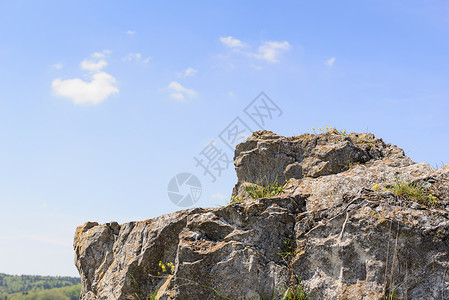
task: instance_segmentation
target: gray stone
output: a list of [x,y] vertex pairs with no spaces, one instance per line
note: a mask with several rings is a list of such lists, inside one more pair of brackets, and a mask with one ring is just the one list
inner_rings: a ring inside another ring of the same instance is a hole
[[[283,137],[268,131],[255,132],[247,141],[237,146],[235,153],[235,163],[238,180],[233,192],[233,197],[241,197],[242,201],[218,208],[196,208],[180,211],[144,221],[127,223],[120,225],[114,222],[103,224],[89,222],[77,228],[74,243],[76,264],[82,279],[82,299],[146,299],[151,293],[156,292],[159,299],[282,299],[286,289],[301,284],[309,294],[309,299],[380,299],[396,286],[396,296],[402,299],[449,299],[449,180],[449,164],[436,171],[426,163],[414,163],[399,147],[385,143],[371,134],[356,134],[342,135],[334,130],[321,134],[305,134],[298,137]],[[437,199],[438,206],[425,206],[407,198],[396,196],[388,187],[399,181],[412,182],[423,187]],[[272,198],[252,199],[245,187],[257,184],[265,180],[285,184],[282,192]],[[166,268],[164,273],[158,262],[163,262]],[[167,263],[173,263],[173,271]]]

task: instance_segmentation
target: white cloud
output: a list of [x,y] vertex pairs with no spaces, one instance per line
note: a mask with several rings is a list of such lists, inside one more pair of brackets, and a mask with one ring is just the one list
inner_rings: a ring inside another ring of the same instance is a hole
[[136,32],[132,30],[128,30],[127,32],[126,30],[126,34],[131,35],[135,35]]
[[106,49],[100,52],[95,52],[93,55],[92,53],[92,58],[105,58],[106,56],[111,54],[113,52],[110,50]]
[[219,39],[222,44],[229,48],[242,48],[247,47],[247,45],[231,36],[227,36],[229,37],[222,37]]
[[192,89],[188,89],[182,86],[179,82],[175,81],[173,81],[168,85],[168,89],[171,91],[170,96],[170,97],[179,101],[183,101],[186,97],[190,98],[194,98],[198,95],[197,92]]
[[325,61],[325,66],[326,64],[329,68],[333,68],[332,67],[336,59],[335,57],[331,57],[331,58]]
[[101,52],[96,52],[91,56],[94,58],[103,58],[107,55],[105,53]]
[[228,198],[226,196],[220,193],[216,193],[212,195],[212,198],[224,199]]
[[249,46],[239,40],[230,36],[228,37],[221,37],[220,40],[225,46],[232,49],[236,52],[247,56],[266,61],[271,63],[275,63],[279,62],[279,57],[282,53],[291,49],[291,45],[286,41],[267,41],[263,43],[258,48],[256,52],[245,49],[242,49]]
[[189,77],[193,76],[197,73],[199,72],[195,69],[191,67],[190,67],[185,70],[186,71],[175,73],[178,75],[176,76],[183,77]]
[[105,59],[107,55],[111,54],[113,52],[110,50],[102,50],[104,51],[92,53],[91,58],[93,59],[87,59],[83,60],[80,64],[81,69],[90,71],[95,72],[97,72],[107,66],[107,63]]
[[171,92],[170,97],[176,100],[181,101],[185,99],[184,95],[181,93],[179,93],[175,92],[177,93],[172,93]]
[[147,64],[152,58],[150,57],[145,58],[147,59],[142,59],[142,55],[139,53],[129,53],[122,59],[125,61],[133,61],[142,63]]
[[141,54],[139,53],[129,53],[122,59],[125,61],[140,60],[141,58]]
[[103,68],[107,66],[107,62],[103,59],[98,61],[92,60],[83,60],[80,64],[81,69],[91,71],[99,71]]
[[59,70],[63,68],[65,66],[61,63],[57,63],[52,66],[57,70]]
[[111,95],[120,92],[116,86],[116,78],[105,72],[99,72],[92,75],[91,81],[85,81],[78,78],[63,80],[59,78],[52,81],[52,90],[59,96],[71,99],[75,104],[84,105],[94,105],[100,103],[105,100]]
[[256,58],[265,60],[269,62],[274,63],[278,62],[278,56],[283,52],[287,51],[291,48],[290,44],[286,41],[279,42],[273,41],[268,41],[264,43],[258,48],[258,53],[254,55]]
[[85,105],[94,105],[100,103],[105,100],[111,95],[119,92],[119,91],[116,85],[116,79],[111,75],[101,70],[107,66],[106,56],[113,52],[109,50],[104,50],[100,52],[96,52],[91,55],[91,59],[85,59],[80,64],[80,69],[90,71],[87,75],[89,79],[88,81],[78,78],[67,79],[65,80],[58,78],[53,80],[51,85],[54,93],[58,96],[68,98],[73,101],[74,104]]

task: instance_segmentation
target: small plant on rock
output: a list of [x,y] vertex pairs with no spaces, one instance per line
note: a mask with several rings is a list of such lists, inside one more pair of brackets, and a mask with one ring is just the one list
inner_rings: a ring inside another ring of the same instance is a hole
[[284,294],[282,298],[282,300],[307,300],[309,296],[306,292],[301,282],[296,285],[287,289]]
[[277,179],[277,175],[274,180],[270,181],[266,179],[261,180],[260,179],[258,184],[252,184],[245,187],[245,189],[250,195],[253,199],[267,198],[271,198],[279,194],[284,190],[284,186],[283,185],[279,185]]
[[[341,131],[335,128],[328,126],[324,127],[318,127],[318,133],[320,133],[322,134],[330,132],[335,133],[342,135],[346,135],[346,131],[345,130]],[[317,134],[315,127],[312,127],[312,131],[316,134]]]
[[161,261],[159,261],[159,266],[161,270],[161,271],[158,272],[158,275],[162,274],[160,273],[172,274],[174,273],[175,267],[173,263],[171,262],[167,262],[169,263],[165,264]]
[[145,300],[156,300],[157,292],[157,290],[153,292],[146,296],[141,296],[142,294],[139,285],[136,280],[134,276],[130,273],[128,272],[132,280],[132,285],[134,292],[130,299]]
[[397,286],[395,286],[389,293],[382,298],[382,300],[393,300],[397,299],[395,293],[396,295],[396,290]]
[[415,201],[425,206],[429,207],[433,206],[435,207],[439,205],[437,198],[428,191],[427,189],[416,183],[399,181],[397,179],[395,184],[388,187],[387,188],[391,190],[399,197],[403,197],[409,200]]
[[227,203],[228,205],[233,203],[237,203],[243,201],[243,198],[239,196],[232,196],[231,199],[231,201]]
[[282,259],[287,260],[295,255],[295,250],[293,245],[290,239],[284,238],[282,238],[282,240],[284,244],[282,250],[282,252],[278,253],[277,253]]
[[347,136],[347,134],[346,130],[340,130],[342,131],[338,130],[337,131],[340,135]]

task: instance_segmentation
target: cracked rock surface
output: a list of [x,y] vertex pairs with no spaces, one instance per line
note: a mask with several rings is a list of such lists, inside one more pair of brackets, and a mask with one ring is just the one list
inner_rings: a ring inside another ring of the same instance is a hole
[[[322,134],[306,134],[296,137],[283,137],[268,131],[257,131],[243,143],[236,147],[234,160],[238,179],[232,195],[241,201],[219,208],[194,208],[165,215],[149,220],[119,224],[114,222],[103,224],[88,222],[77,228],[74,242],[75,262],[82,279],[82,299],[146,299],[153,293],[160,299],[282,299],[286,289],[302,284],[311,299],[380,299],[394,289],[397,299],[449,299],[449,164],[436,171],[426,163],[415,163],[397,146],[385,143],[371,134],[352,133],[346,136],[332,130]],[[424,205],[406,197],[394,194],[389,188],[397,182],[415,183],[436,197],[434,205]],[[272,197],[253,199],[246,189],[248,185],[260,184],[264,180],[284,185],[283,190]],[[165,273],[158,262],[174,264],[173,270],[167,266]]]

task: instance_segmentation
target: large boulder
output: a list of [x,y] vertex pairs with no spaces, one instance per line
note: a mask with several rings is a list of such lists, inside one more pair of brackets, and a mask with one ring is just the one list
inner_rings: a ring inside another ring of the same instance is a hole
[[[333,129],[321,134],[306,134],[296,137],[283,137],[268,131],[256,132],[236,148],[234,160],[238,179],[230,204],[219,208],[194,208],[173,213],[148,220],[120,225],[114,222],[103,224],[88,222],[77,228],[74,243],[76,264],[82,279],[82,299],[151,299],[150,294],[157,299],[284,299],[291,289],[302,289],[309,294],[309,299],[378,299],[391,294],[402,299],[449,299],[449,164],[436,171],[426,163],[415,163],[397,146],[385,143],[371,134],[343,134]],[[419,201],[393,191],[392,186],[398,184],[418,187],[429,202]],[[269,183],[280,188],[258,199],[254,199],[250,188]]]

